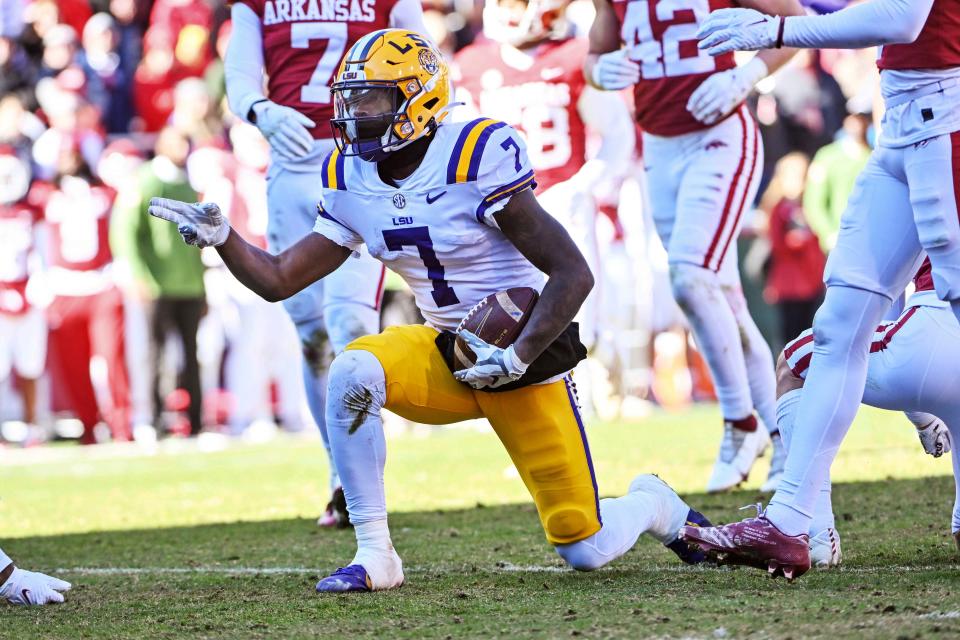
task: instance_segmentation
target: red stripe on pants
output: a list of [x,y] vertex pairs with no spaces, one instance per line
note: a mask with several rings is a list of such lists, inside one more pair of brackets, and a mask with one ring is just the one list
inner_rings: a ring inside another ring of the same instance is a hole
[[735,218],[731,226],[729,235],[723,249],[720,254],[715,271],[719,271],[732,241],[737,234],[739,223],[746,205],[750,183],[751,185],[758,163],[759,129],[751,117],[752,128],[754,132],[754,136],[752,148],[753,154],[753,158],[747,180],[744,186],[742,199]]
[[722,236],[735,196],[736,188],[742,174],[745,165],[747,152],[747,134],[746,123],[743,113],[743,106],[737,111],[737,115],[741,124],[742,132],[742,139],[741,156],[736,170],[731,180],[730,185],[719,224],[708,250],[702,265],[704,268],[708,268],[712,260],[713,256]]

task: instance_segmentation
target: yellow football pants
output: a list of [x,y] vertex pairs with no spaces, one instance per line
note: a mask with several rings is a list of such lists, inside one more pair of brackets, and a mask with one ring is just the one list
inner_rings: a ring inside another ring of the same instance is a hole
[[422,324],[387,328],[382,334],[359,338],[345,348],[370,352],[379,360],[386,377],[386,408],[407,419],[425,424],[447,424],[486,416],[505,447],[535,503],[548,541],[552,544],[568,544],[587,538],[600,530],[598,496],[588,445],[569,379],[498,393],[478,391],[455,380],[434,342],[439,332]]

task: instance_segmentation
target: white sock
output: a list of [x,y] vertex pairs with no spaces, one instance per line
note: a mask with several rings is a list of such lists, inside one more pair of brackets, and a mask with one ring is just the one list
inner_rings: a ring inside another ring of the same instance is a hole
[[754,408],[770,434],[776,430],[776,379],[773,356],[769,346],[750,314],[739,283],[735,286],[725,286],[724,291],[735,317],[739,330],[751,398]]
[[689,263],[676,263],[670,265],[671,284],[675,298],[690,323],[695,340],[709,367],[714,384],[723,417],[727,420],[739,420],[753,414],[753,407],[743,350],[731,346],[741,344],[738,323],[723,291],[717,273]]
[[814,332],[816,342],[810,367],[807,373],[803,397],[796,411],[795,423],[803,428],[793,428],[783,479],[767,510],[767,517],[780,531],[788,535],[808,533],[824,483],[828,480],[830,467],[839,447],[857,412],[865,387],[870,340],[877,323],[890,304],[889,300],[881,295],[849,287],[831,286],[815,321]]

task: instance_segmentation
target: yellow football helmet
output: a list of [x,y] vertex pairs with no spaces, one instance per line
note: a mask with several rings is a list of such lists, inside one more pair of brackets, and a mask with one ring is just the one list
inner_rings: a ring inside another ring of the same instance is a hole
[[388,155],[433,132],[439,122],[446,116],[451,94],[448,68],[441,53],[422,36],[414,32],[401,29],[385,29],[370,33],[359,40],[349,49],[341,64],[332,87],[335,113],[331,123],[337,145],[343,155],[355,155],[372,162],[382,160]]

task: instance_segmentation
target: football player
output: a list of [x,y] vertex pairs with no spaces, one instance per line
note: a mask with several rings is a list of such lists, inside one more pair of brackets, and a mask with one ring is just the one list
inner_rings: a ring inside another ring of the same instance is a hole
[[[232,112],[257,126],[272,146],[267,190],[268,224],[267,237],[270,250],[277,252],[287,249],[311,230],[319,197],[320,160],[334,148],[329,121],[334,112],[330,84],[345,51],[363,35],[390,26],[425,32],[420,0],[353,0],[341,3],[270,0],[235,0],[231,11],[233,30],[225,61],[227,95]],[[379,309],[385,276],[384,267],[364,253],[360,259],[350,261],[335,273],[285,301],[284,306],[297,327],[303,348],[303,376],[310,410],[327,444],[324,416],[327,371],[332,353],[339,353],[353,339],[379,330]],[[333,507],[343,502],[332,458],[330,484],[334,496],[318,523],[322,526],[346,525],[346,515]]]
[[[802,399],[797,408],[795,433],[782,480],[764,515],[699,535],[690,530],[691,538],[724,539],[722,552],[733,560],[740,560],[792,576],[800,575],[809,568],[808,534],[817,499],[837,451],[855,415],[867,377],[870,343],[875,327],[912,277],[923,251],[930,257],[935,292],[960,315],[960,84],[960,0],[871,0],[822,16],[773,17],[747,10],[728,10],[712,15],[700,31],[702,50],[721,56],[734,49],[759,49],[786,46],[842,48],[884,44],[878,61],[886,110],[878,143],[850,198],[835,248],[831,251],[825,274],[827,294],[813,324],[814,348]],[[740,535],[744,526],[750,529],[751,536]],[[953,430],[948,416],[939,414]]]
[[[461,50],[455,57],[457,99],[467,103],[463,111],[474,117],[482,114],[507,123],[523,135],[538,184],[536,194],[541,204],[565,226],[595,275],[602,273],[597,248],[595,192],[604,184],[609,185],[629,168],[636,136],[626,103],[619,94],[594,90],[587,86],[580,67],[588,49],[586,39],[573,37],[572,26],[565,18],[568,0],[488,0],[483,13],[484,38]],[[598,287],[594,288],[577,317],[582,341],[590,349],[595,345],[598,332]],[[600,146],[588,161],[588,129],[599,136]],[[584,376],[577,379],[584,400]]]
[[[952,451],[948,428],[940,418],[927,412],[933,410],[954,425],[960,425],[960,403],[950,389],[960,374],[960,328],[955,321],[948,304],[937,298],[932,279],[930,262],[926,260],[914,279],[915,291],[907,301],[904,311],[895,321],[879,325],[872,338],[863,404],[881,408],[903,411],[916,428],[924,450],[935,458]],[[791,445],[797,407],[804,393],[803,388],[814,350],[814,335],[812,329],[804,332],[785,347],[777,364],[778,386],[778,425],[788,451]],[[837,566],[841,560],[840,536],[835,527],[829,475],[819,494],[809,532],[811,564],[815,566]],[[960,501],[954,509],[952,530],[956,536],[960,530]],[[959,460],[954,454],[955,472]],[[955,473],[955,479],[960,483],[960,474]]]
[[39,605],[64,602],[63,592],[69,591],[72,585],[68,582],[40,573],[28,571],[16,567],[12,560],[0,548],[0,584],[0,597],[15,605]]
[[[651,474],[636,477],[627,496],[599,501],[589,450],[569,372],[585,353],[572,320],[593,284],[592,272],[563,227],[541,208],[533,193],[535,178],[523,141],[509,124],[486,118],[451,125],[443,121],[451,100],[447,66],[439,52],[416,32],[386,29],[361,38],[348,52],[333,86],[337,149],[322,161],[323,187],[314,231],[277,256],[255,248],[231,231],[214,203],[190,204],[156,198],[149,213],[177,224],[187,243],[215,247],[236,277],[266,299],[283,299],[333,272],[362,246],[404,278],[428,324],[396,327],[356,340],[337,356],[330,370],[326,423],[359,548],[352,561],[316,585],[319,592],[366,591],[396,588],[404,582],[402,564],[389,535],[383,477],[386,449],[380,410],[384,408],[419,423],[441,424],[486,417],[506,448],[536,504],[548,540],[572,567],[583,570],[598,568],[625,553],[647,531],[689,562],[701,560],[676,543],[676,533],[685,521],[706,522],[663,482]],[[462,335],[478,358],[472,367],[453,374],[454,331],[463,317],[484,297],[511,287],[530,287],[543,291],[517,341],[501,350],[468,333]]]
[[741,289],[735,247],[745,211],[754,202],[761,175],[763,149],[758,128],[743,102],[757,82],[790,60],[791,51],[767,52],[738,67],[731,54],[717,59],[697,50],[695,33],[711,10],[736,4],[802,14],[798,0],[692,0],[682,3],[659,0],[642,1],[594,0],[597,14],[590,32],[590,47],[584,70],[589,81],[599,89],[618,90],[633,86],[637,121],[644,132],[643,145],[649,193],[655,225],[668,254],[673,295],[688,318],[696,341],[710,368],[724,422],[723,442],[706,489],[711,492],[728,490],[745,480],[757,456],[767,447],[767,432],[759,429],[754,409],[773,438],[774,454],[765,490],[773,490],[782,472],[783,450],[775,428],[775,379],[771,352],[750,315]]

